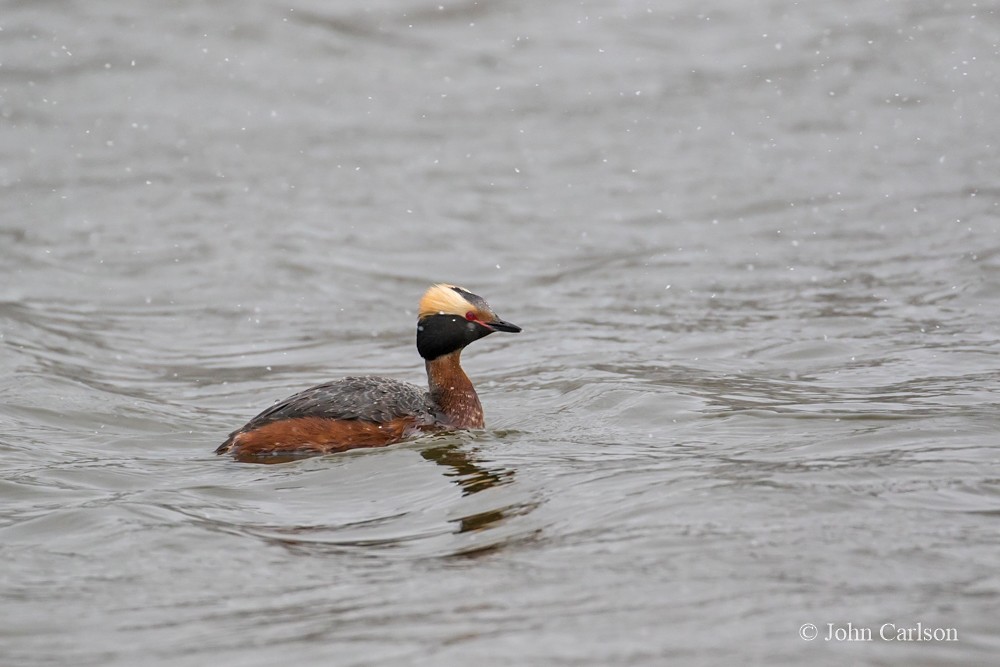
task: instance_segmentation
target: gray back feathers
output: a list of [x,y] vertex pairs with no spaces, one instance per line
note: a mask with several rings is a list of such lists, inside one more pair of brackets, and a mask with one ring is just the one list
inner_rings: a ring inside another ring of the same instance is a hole
[[415,385],[386,377],[365,376],[361,377],[348,377],[318,385],[298,393],[270,407],[252,419],[239,431],[249,431],[275,421],[307,417],[348,420],[360,420],[380,423],[407,416],[416,418],[418,423],[434,423],[437,411],[427,393]]

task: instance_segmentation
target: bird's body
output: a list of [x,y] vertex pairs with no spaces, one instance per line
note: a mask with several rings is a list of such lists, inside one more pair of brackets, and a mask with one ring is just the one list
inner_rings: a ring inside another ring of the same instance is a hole
[[461,351],[469,343],[494,331],[518,332],[520,328],[498,319],[484,299],[461,288],[449,285],[435,285],[426,292],[420,303],[417,339],[418,350],[424,359],[428,378],[428,390],[395,379],[375,376],[349,377],[315,386],[279,402],[262,412],[236,431],[216,450],[217,454],[230,453],[239,461],[261,461],[292,458],[392,444],[420,432],[484,427],[484,419],[481,404],[473,386],[460,364]]

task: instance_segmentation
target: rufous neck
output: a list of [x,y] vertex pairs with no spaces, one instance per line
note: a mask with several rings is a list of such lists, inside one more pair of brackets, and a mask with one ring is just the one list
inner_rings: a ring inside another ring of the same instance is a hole
[[431,398],[449,421],[452,426],[459,428],[483,428],[484,424],[483,410],[477,394],[471,382],[460,365],[461,349],[425,362]]

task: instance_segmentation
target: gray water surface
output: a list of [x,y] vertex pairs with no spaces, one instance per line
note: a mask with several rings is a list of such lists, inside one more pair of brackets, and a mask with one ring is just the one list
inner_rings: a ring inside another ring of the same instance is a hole
[[[1000,149],[1000,7],[990,2],[461,2],[146,3],[93,1],[0,3],[0,663],[7,665],[337,665],[986,664],[1000,655]],[[463,357],[487,410],[487,430],[429,437],[396,446],[269,466],[240,464],[211,453],[229,432],[275,400],[329,378],[369,372],[425,382],[413,343],[417,298],[438,280],[469,287],[525,332],[478,341]],[[956,632],[956,641],[886,641],[883,626]]]

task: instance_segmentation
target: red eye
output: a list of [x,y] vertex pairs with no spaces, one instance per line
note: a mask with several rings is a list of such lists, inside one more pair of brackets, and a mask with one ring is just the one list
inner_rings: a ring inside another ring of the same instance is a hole
[[476,313],[473,311],[468,311],[465,316],[466,320],[469,321],[476,321],[477,319]]

